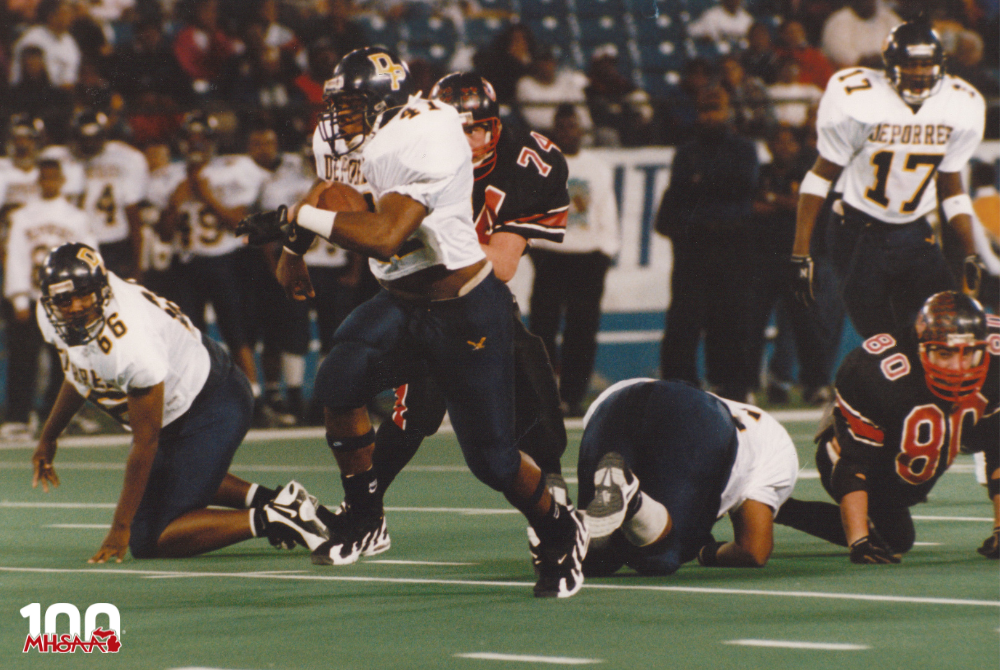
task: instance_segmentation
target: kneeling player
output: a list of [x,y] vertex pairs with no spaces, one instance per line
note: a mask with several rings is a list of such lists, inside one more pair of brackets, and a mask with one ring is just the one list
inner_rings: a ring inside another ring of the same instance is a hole
[[830,425],[820,429],[816,462],[824,488],[839,505],[790,499],[775,521],[850,548],[850,561],[861,564],[896,563],[914,545],[915,531],[909,507],[926,500],[928,494],[959,452],[985,452],[989,495],[993,503],[994,531],[978,550],[988,558],[997,559],[1000,530],[1000,375],[996,359],[1000,354],[1000,319],[986,315],[980,303],[961,293],[947,290],[929,297],[912,327],[898,333],[873,335],[845,358],[836,376],[836,404]]
[[[267,536],[273,545],[318,547],[329,536],[326,527],[314,517],[318,503],[296,481],[275,492],[227,474],[230,463],[250,424],[253,400],[248,380],[219,345],[201,334],[174,304],[107,271],[98,251],[82,243],[69,243],[51,251],[39,273],[42,297],[36,316],[45,339],[57,347],[66,377],[33,456],[33,486],[60,483],[52,465],[58,437],[87,398],[131,430],[133,437],[122,488],[109,533],[90,562],[121,561],[128,547],[136,558],[193,556],[257,536]],[[210,504],[234,508],[230,510],[205,509]]]
[[[578,465],[580,506],[586,506],[592,544],[583,566],[585,576],[611,575],[624,564],[645,575],[668,575],[693,558],[704,566],[755,567],[765,566],[773,548],[772,519],[792,491],[798,474],[798,457],[789,435],[775,419],[756,407],[720,398],[681,382],[632,379],[611,386],[592,404],[585,418]],[[734,529],[735,541],[718,544],[711,535],[712,525],[728,511]]]

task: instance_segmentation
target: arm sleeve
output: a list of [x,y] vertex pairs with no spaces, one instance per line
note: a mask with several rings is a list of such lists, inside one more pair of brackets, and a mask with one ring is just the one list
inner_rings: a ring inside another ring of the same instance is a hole
[[983,139],[985,124],[985,107],[982,97],[977,95],[974,104],[970,104],[966,112],[967,122],[960,128],[956,128],[952,133],[949,139],[944,158],[939,166],[939,172],[957,172],[962,170]]
[[[122,352],[116,375],[115,383],[126,392],[136,389],[151,387],[165,380],[169,369],[169,361],[167,355],[167,347],[158,334],[142,328],[142,331],[133,331],[130,335],[136,335],[129,342],[129,346]],[[135,324],[130,324],[132,328],[142,327]],[[142,346],[134,346],[141,342]]]
[[832,492],[838,501],[845,495],[854,491],[867,490],[867,480],[875,450],[883,447],[885,437],[883,429],[864,400],[873,395],[870,389],[865,393],[865,385],[859,371],[862,353],[856,349],[845,360],[838,372],[835,384],[836,404],[834,411],[834,425],[841,458],[834,465],[831,481]]
[[840,166],[846,166],[864,141],[865,135],[863,126],[849,115],[846,109],[846,98],[841,84],[832,78],[818,106],[816,126],[818,137],[817,148],[823,158]]
[[513,218],[504,220],[493,232],[509,232],[517,234],[528,239],[539,239],[559,243],[563,241],[567,224],[569,204],[569,194],[567,188],[568,170],[565,158],[557,149],[549,152],[538,152],[550,167],[548,174],[542,175],[537,166],[529,162],[527,166],[518,166],[514,168],[519,176],[517,188],[521,195],[533,194],[522,209],[523,213],[517,214]]

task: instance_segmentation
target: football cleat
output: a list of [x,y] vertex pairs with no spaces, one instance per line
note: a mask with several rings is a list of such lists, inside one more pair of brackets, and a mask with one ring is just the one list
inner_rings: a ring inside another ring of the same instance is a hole
[[540,560],[537,570],[538,578],[534,588],[534,597],[546,597],[567,598],[576,594],[582,586],[584,578],[582,565],[589,545],[589,532],[582,514],[565,506],[559,505],[557,523],[561,526],[557,536],[540,542],[538,548]]
[[629,504],[639,491],[639,480],[629,469],[621,455],[615,452],[609,452],[602,457],[597,466],[594,476],[595,494],[586,511],[586,521],[595,546],[606,543],[609,537],[622,525],[628,513]]
[[265,521],[265,531],[269,540],[275,546],[288,547],[290,541],[314,550],[329,538],[330,534],[326,524],[317,517],[317,499],[312,496],[297,481],[291,481],[281,489],[275,498],[262,506],[261,511]]
[[359,511],[343,502],[336,513],[331,513],[323,507],[321,512],[330,530],[330,538],[312,550],[312,563],[318,565],[346,565],[354,563],[362,556],[373,556],[388,550],[391,545],[384,513],[380,507],[377,511]]
[[[568,494],[568,487],[562,475],[555,473],[550,473],[545,476],[546,485],[554,501],[559,504],[567,507],[571,510],[574,509]],[[541,562],[541,557],[539,551],[540,541],[534,529],[530,525],[526,528],[529,544],[529,550],[531,554],[536,577],[539,577],[539,566]]]

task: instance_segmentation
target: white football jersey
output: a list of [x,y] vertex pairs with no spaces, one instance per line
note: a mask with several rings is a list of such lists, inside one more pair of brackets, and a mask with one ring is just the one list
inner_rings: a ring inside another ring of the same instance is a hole
[[31,300],[38,300],[41,295],[38,283],[38,272],[51,249],[69,242],[82,242],[96,247],[96,241],[91,230],[89,216],[60,196],[50,200],[35,198],[11,214],[4,271],[4,295],[13,299],[17,296],[25,296]]
[[77,202],[84,192],[86,183],[86,177],[83,164],[73,156],[67,145],[54,144],[44,147],[38,155],[38,159],[54,159],[60,162],[66,182],[61,190],[63,194]]
[[[746,500],[751,499],[769,505],[775,514],[792,493],[797,477],[799,465],[795,446],[787,432],[776,419],[757,407],[719,397],[742,427],[737,431],[738,443],[737,455],[721,499],[718,517],[736,509]],[[583,420],[585,428],[599,405],[618,390],[637,383],[657,381],[649,377],[624,380],[613,384],[600,394],[590,406]]]
[[370,266],[376,278],[391,281],[435,265],[443,265],[450,270],[461,269],[486,257],[479,244],[472,216],[473,171],[471,153],[457,111],[448,105],[411,96],[406,106],[370,139],[362,151],[363,161],[361,168],[377,198],[394,191],[424,204],[428,213],[417,230],[404,243],[396,255],[387,263],[370,258]]
[[121,241],[129,237],[129,225],[124,209],[135,204],[145,197],[149,179],[148,166],[144,153],[120,141],[108,141],[98,155],[82,162],[85,174],[85,188],[81,206],[92,218],[92,225],[98,241],[103,244]]
[[737,455],[727,485],[722,494],[718,517],[736,509],[749,499],[768,505],[774,514],[790,496],[796,483],[799,466],[797,454],[793,441],[780,423],[770,415],[757,407],[722,398],[719,398],[729,409],[735,420],[739,422]]
[[946,75],[939,91],[924,102],[916,112],[905,103],[881,71],[856,67],[840,71],[831,78],[820,102],[817,119],[818,149],[823,158],[845,168],[841,182],[846,203],[883,222],[901,224],[916,220],[937,207],[935,172],[957,172],[963,168],[983,137],[985,118],[985,103],[980,93],[962,79]]
[[36,166],[27,171],[21,170],[8,158],[0,158],[0,205],[22,205],[40,195],[41,191],[38,181],[39,172]]
[[[207,180],[212,192],[222,205],[228,208],[243,207],[252,208],[259,198],[261,188],[271,173],[257,165],[248,155],[225,155],[212,158],[199,174]],[[180,206],[183,246],[186,253],[199,256],[220,256],[231,252],[245,245],[245,238],[235,236],[233,231],[222,225],[217,216],[199,200],[189,200]],[[175,175],[176,182],[168,195],[187,177],[184,164],[178,164]]]
[[151,387],[164,382],[163,426],[168,425],[188,410],[207,380],[210,369],[210,358],[199,331],[175,305],[140,286],[126,281],[108,272],[112,297],[105,309],[106,324],[98,337],[89,343],[70,347],[57,334],[41,304],[36,307],[36,316],[45,340],[58,348],[65,376],[75,389],[124,425],[128,425],[127,395],[131,390]]

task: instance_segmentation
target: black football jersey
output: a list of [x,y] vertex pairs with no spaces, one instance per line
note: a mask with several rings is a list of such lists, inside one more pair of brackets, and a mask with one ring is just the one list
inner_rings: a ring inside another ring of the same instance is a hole
[[841,452],[832,477],[839,497],[853,490],[868,490],[869,498],[893,505],[909,506],[922,501],[938,479],[949,467],[960,450],[985,451],[990,472],[1000,460],[1000,318],[988,316],[988,355],[990,359],[987,379],[979,392],[955,404],[939,398],[928,389],[914,336],[909,333],[896,335],[884,333],[871,337],[846,357],[836,375],[835,429]]
[[537,132],[523,133],[512,128],[503,128],[496,150],[497,157],[493,169],[484,177],[480,177],[489,167],[476,169],[473,196],[473,210],[480,242],[487,245],[489,236],[498,231],[515,233],[527,239],[538,238],[561,243],[565,233],[569,203],[567,186],[568,170],[565,159],[558,147],[550,140]]

